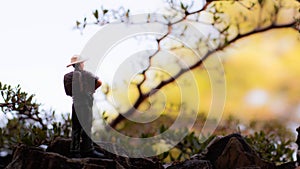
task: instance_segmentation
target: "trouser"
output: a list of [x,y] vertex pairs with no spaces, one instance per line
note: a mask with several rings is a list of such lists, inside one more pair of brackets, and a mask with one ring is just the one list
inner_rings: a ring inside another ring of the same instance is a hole
[[[91,141],[90,135],[91,137],[92,117],[92,106],[84,105],[79,105],[73,104],[72,107],[72,129],[71,138],[72,138],[70,150],[71,153],[78,153],[82,152],[83,153],[91,151],[94,149],[92,139]],[[82,143],[80,148],[80,146],[80,135],[82,139]]]

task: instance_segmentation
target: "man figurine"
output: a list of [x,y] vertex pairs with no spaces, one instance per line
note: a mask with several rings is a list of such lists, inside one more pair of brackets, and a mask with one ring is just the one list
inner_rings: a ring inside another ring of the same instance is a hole
[[[102,82],[95,76],[91,73],[84,70],[84,63],[85,59],[78,55],[74,55],[71,59],[71,63],[66,67],[73,66],[75,70],[64,75],[64,85],[65,91],[67,95],[72,97],[73,101],[72,108],[72,130],[71,137],[72,139],[70,149],[71,156],[74,158],[88,157],[99,158],[103,158],[105,155],[99,152],[94,149],[93,142],[90,137],[91,136],[92,118],[93,95],[96,89],[101,86]],[[80,148],[80,135],[82,139],[82,143]]]

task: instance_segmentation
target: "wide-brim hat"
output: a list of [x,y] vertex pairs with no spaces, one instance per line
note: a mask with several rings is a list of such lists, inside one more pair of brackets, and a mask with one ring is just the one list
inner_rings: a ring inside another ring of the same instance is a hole
[[83,56],[77,55],[75,55],[71,57],[71,63],[66,66],[67,67],[71,66],[78,63],[84,62],[89,59],[85,58],[81,57]]

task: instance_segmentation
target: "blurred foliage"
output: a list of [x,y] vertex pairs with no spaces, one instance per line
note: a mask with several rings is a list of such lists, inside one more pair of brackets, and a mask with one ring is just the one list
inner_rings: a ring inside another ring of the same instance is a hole
[[160,159],[166,162],[175,161],[181,161],[189,158],[193,155],[203,152],[208,144],[215,136],[220,135],[227,135],[233,133],[238,133],[242,134],[247,142],[258,154],[261,158],[267,161],[277,163],[275,164],[280,164],[293,161],[293,155],[296,151],[293,147],[293,145],[295,138],[292,132],[286,127],[285,123],[277,120],[267,121],[251,121],[249,125],[245,125],[240,123],[240,121],[233,116],[229,116],[229,117],[221,122],[218,127],[212,135],[208,137],[200,140],[205,140],[205,142],[200,142],[199,135],[192,131],[187,134],[185,138],[169,151],[164,153],[159,156]]
[[[245,135],[245,139],[248,143],[259,155],[263,159],[267,161],[277,163],[275,164],[280,164],[293,161],[293,154],[295,153],[295,149],[292,148],[293,139],[289,137],[283,137],[274,132],[272,133],[268,133],[262,130],[246,136]],[[189,132],[186,137],[173,148],[170,150],[159,155],[158,158],[165,162],[176,161],[182,161],[190,158],[193,154],[198,154],[205,151],[208,144],[216,135],[214,134],[209,137],[206,141],[201,143],[199,140],[199,136],[195,135],[195,132]],[[280,130],[290,133],[286,128],[281,128]],[[251,130],[250,128],[246,130]],[[229,134],[231,133],[226,133]]]
[[0,105],[2,112],[7,119],[2,119],[2,123],[6,121],[5,127],[0,128],[0,148],[11,149],[18,143],[22,143],[33,146],[38,146],[42,144],[47,144],[53,139],[58,136],[69,137],[70,133],[71,120],[69,115],[61,115],[60,121],[55,115],[55,111],[51,111],[41,110],[40,105],[33,100],[34,96],[22,91],[20,86],[14,87],[14,88],[6,84],[2,84],[0,81],[0,89],[2,98],[0,98]]
[[[170,130],[169,128],[172,124],[172,117],[166,115],[161,119],[159,118],[155,120],[157,122],[151,122],[151,126],[147,125],[143,125],[128,121],[123,121],[123,128],[118,131],[128,136],[140,138],[148,138],[160,135],[168,130],[169,134],[164,137],[164,142],[161,142],[154,145],[143,145],[143,148],[149,148],[148,152],[155,152],[160,154],[156,157],[162,161],[162,162],[167,163],[174,161],[182,161],[188,159],[192,156],[206,151],[207,145],[217,136],[223,136],[234,133],[238,133],[242,135],[255,152],[264,160],[278,164],[280,164],[293,161],[293,155],[296,151],[294,145],[295,136],[293,134],[287,127],[286,123],[278,120],[261,121],[257,120],[251,121],[248,123],[241,122],[236,116],[231,115],[221,121],[216,129],[214,133],[206,135],[200,132],[203,126],[198,124],[203,123],[207,120],[204,115],[200,114],[193,128],[189,131],[183,127],[177,130]],[[108,137],[104,140],[110,140],[116,144],[127,145],[126,150],[132,150],[136,149],[135,145],[131,145],[120,141],[117,136],[107,135],[104,130],[99,132],[100,137]],[[168,147],[172,145],[172,139],[179,135],[186,135],[183,139],[167,152],[161,152],[161,147]]]
[[249,144],[252,145],[253,149],[264,159],[271,162],[280,163],[293,161],[293,155],[296,151],[291,147],[293,147],[292,143],[294,143],[295,139],[291,131],[286,128],[284,123],[283,123],[279,121],[273,120],[263,123],[259,128],[262,130],[260,131],[257,130],[257,122],[252,122],[253,127],[252,130],[255,131],[255,132],[247,136],[246,139]]
[[160,159],[165,162],[176,161],[182,161],[190,158],[192,155],[201,153],[201,152],[205,151],[206,147],[209,143],[215,136],[216,135],[213,135],[207,138],[205,142],[200,142],[199,136],[196,135],[194,131],[192,131],[187,134],[182,141],[181,141],[173,148],[169,151],[163,153],[158,156],[159,158]]
[[293,157],[294,151],[295,150],[291,149],[291,145],[292,141],[285,138],[280,137],[274,133],[267,133],[263,131],[258,131],[260,132],[256,132],[252,135],[249,135],[246,139],[249,144],[252,145],[253,149],[264,159],[271,162],[280,163],[293,161]]

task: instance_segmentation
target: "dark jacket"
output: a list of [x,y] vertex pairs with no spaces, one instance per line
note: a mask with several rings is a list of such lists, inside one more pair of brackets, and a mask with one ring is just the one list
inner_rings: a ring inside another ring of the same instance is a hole
[[95,76],[91,73],[87,71],[83,70],[77,71],[77,70],[68,73],[64,75],[64,85],[65,93],[73,98],[73,102],[82,103],[89,103],[93,102],[93,94],[95,91],[96,86],[98,79],[99,78]]

